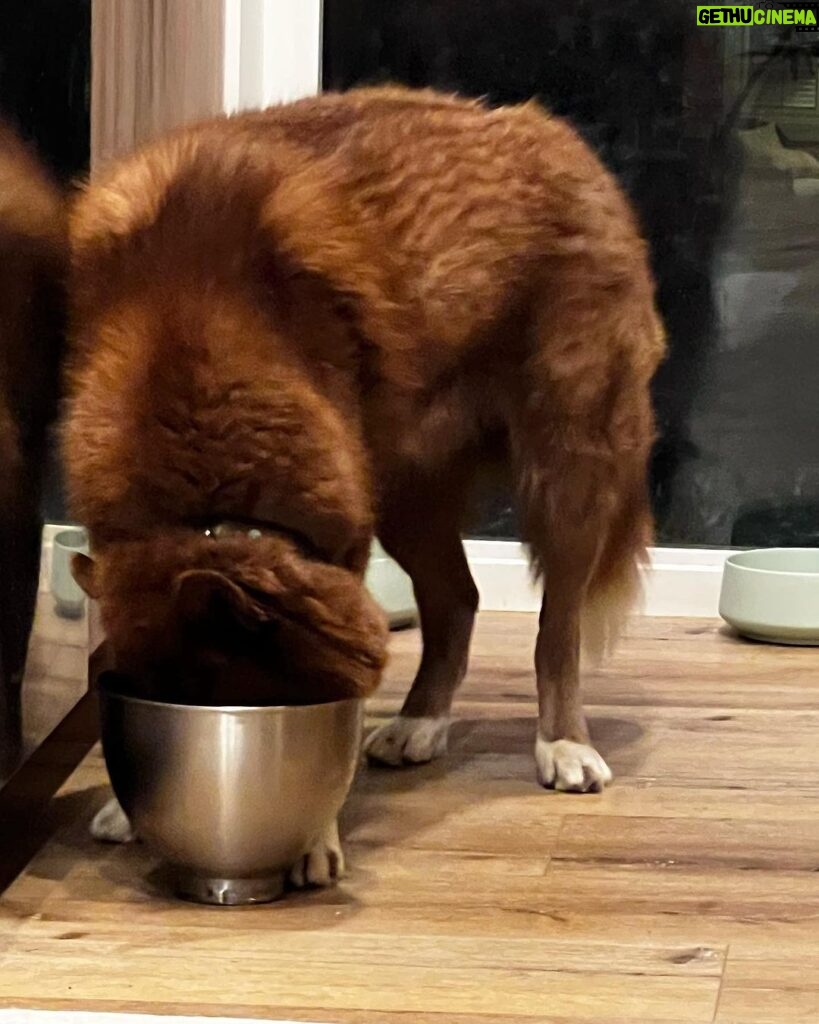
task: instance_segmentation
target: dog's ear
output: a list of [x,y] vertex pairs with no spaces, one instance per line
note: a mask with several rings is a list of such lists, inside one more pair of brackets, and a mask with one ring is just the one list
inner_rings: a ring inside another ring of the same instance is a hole
[[188,623],[203,622],[214,617],[228,615],[246,628],[255,628],[265,619],[264,609],[253,596],[222,573],[210,570],[189,570],[181,574],[175,581],[175,605],[178,615]]
[[100,596],[100,590],[94,560],[85,554],[77,553],[73,558],[71,564],[72,575],[75,581],[88,597],[97,600]]
[[[273,619],[278,631],[278,640],[287,655],[289,669],[297,678],[307,681],[328,699],[369,695],[377,686],[386,658],[386,623],[383,613],[361,584],[352,575],[346,595],[337,588],[333,594],[315,592],[304,603],[298,602]],[[347,597],[342,607],[332,607]]]
[[364,696],[375,690],[385,661],[387,633],[385,616],[358,576],[351,571],[322,563],[291,557],[279,561],[275,568],[257,565],[245,567],[241,584],[258,602],[268,626],[272,647],[285,655],[288,674],[299,680],[310,680],[326,697]]

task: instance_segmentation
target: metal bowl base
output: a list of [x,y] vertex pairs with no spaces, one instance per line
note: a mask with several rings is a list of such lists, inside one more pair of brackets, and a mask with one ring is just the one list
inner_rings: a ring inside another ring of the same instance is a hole
[[204,877],[178,868],[173,875],[172,883],[175,894],[182,899],[202,904],[225,906],[240,906],[272,902],[281,898],[285,890],[285,874],[279,873],[262,877],[230,879],[223,878]]

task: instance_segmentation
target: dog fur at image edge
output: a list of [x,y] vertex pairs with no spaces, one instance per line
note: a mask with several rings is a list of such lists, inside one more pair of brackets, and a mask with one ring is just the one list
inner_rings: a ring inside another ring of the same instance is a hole
[[0,687],[4,688],[0,703],[18,704],[39,579],[42,520],[41,503],[42,481],[47,460],[47,429],[57,413],[58,380],[62,346],[63,286],[67,254],[65,212],[62,196],[37,159],[9,127],[0,123],[0,553]]

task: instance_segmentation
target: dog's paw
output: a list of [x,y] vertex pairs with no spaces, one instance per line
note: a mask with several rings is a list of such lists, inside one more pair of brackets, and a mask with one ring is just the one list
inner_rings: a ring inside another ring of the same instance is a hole
[[291,870],[289,880],[292,887],[299,889],[311,887],[328,887],[333,885],[345,874],[345,861],[339,838],[337,825],[334,821],[332,826],[313,847]]
[[612,779],[612,773],[604,760],[591,746],[564,739],[550,742],[539,736],[536,742],[535,755],[539,783],[545,787],[566,792],[601,792]]
[[399,716],[388,723],[374,730],[365,741],[364,750],[368,758],[372,761],[396,767],[403,765],[426,763],[446,753],[450,721],[448,717],[424,717],[416,718]]
[[130,822],[117,799],[113,798],[96,814],[90,826],[90,833],[93,838],[101,842],[120,843],[128,843],[133,841],[136,837]]

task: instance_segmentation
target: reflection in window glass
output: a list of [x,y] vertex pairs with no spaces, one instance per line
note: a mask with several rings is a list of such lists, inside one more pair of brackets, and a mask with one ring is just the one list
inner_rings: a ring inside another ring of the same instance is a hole
[[[36,153],[58,182],[67,184],[84,175],[88,169],[90,146],[90,78],[91,0],[2,0],[2,30],[0,34],[0,115]],[[42,471],[44,477],[43,506],[46,521],[61,522],[67,517],[55,448],[52,444],[47,454],[46,469],[32,467],[32,472]]]
[[89,153],[90,0],[2,0],[0,43],[0,369],[0,790],[87,690],[88,624],[84,603],[75,594],[67,567],[70,554],[54,524],[65,516],[54,445],[48,430],[57,414],[58,385],[63,339],[64,246],[60,243],[62,198],[59,187],[87,169]]
[[[775,27],[699,28],[691,4],[642,0],[566,4],[544,0],[325,0],[324,85],[328,89],[389,80],[486,96],[493,104],[537,97],[554,112],[567,116],[616,172],[636,204],[652,248],[661,308],[669,331],[671,352],[654,385],[660,433],[651,477],[659,538],[664,543],[707,545],[819,544],[819,106],[817,78],[819,35]],[[481,534],[514,537],[516,530],[508,495],[498,493],[484,504]]]

